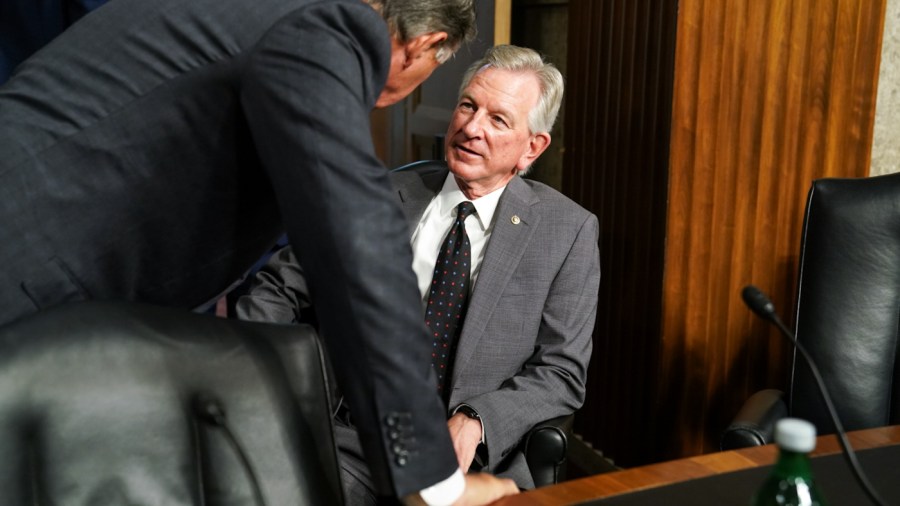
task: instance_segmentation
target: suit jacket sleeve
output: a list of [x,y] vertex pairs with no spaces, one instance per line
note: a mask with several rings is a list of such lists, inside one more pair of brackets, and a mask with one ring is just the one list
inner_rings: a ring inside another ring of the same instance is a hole
[[[552,282],[544,303],[538,333],[534,342],[534,352],[515,375],[507,380],[498,389],[463,400],[480,414],[483,420],[488,456],[487,466],[491,469],[517,447],[522,437],[536,424],[548,419],[569,414],[578,409],[584,401],[586,376],[592,348],[592,336],[596,314],[600,273],[598,242],[599,224],[595,215],[587,214],[578,231],[567,255]],[[521,336],[526,340],[532,336]]]
[[312,306],[307,281],[289,245],[276,251],[254,276],[247,294],[240,297],[235,306],[236,316],[242,320],[289,324],[310,323],[307,312],[312,310]]
[[367,117],[386,79],[390,51],[385,23],[370,6],[357,0],[315,3],[288,16],[267,32],[248,59],[242,82],[242,105],[262,162],[273,185],[289,237],[308,280],[316,314],[339,383],[351,406],[376,488],[382,493],[410,494],[447,478],[458,468],[446,425],[444,410],[435,389],[415,279],[406,223],[392,192],[387,173],[374,154]]

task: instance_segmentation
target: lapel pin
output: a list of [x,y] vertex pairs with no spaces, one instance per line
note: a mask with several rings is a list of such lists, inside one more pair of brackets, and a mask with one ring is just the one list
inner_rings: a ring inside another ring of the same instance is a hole
[[519,224],[521,220],[520,219],[517,215],[513,215],[511,218],[511,223],[515,225]]

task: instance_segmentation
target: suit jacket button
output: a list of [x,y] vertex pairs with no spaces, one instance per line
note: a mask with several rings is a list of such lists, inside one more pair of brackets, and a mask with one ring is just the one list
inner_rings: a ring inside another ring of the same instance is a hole
[[408,458],[406,454],[401,454],[397,456],[395,460],[397,465],[401,467],[405,466],[408,462]]

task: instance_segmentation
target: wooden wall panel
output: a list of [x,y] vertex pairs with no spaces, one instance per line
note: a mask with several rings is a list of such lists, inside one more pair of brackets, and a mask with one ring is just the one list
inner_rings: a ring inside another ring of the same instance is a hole
[[885,0],[571,0],[570,12],[563,190],[598,215],[601,222],[601,292],[587,401],[576,421],[576,431],[621,465],[628,466],[717,450],[718,435],[749,393],[764,387],[784,387],[790,351],[775,331],[753,317],[740,300],[740,288],[751,282],[769,292],[786,320],[792,322],[800,228],[807,189],[814,178],[830,176],[858,177],[867,175]]
[[790,350],[772,329],[755,319],[739,299],[742,286],[753,282],[769,293],[787,321],[792,320],[802,219],[807,190],[814,178],[833,176],[863,177],[868,174],[884,0],[682,0],[679,13],[673,108],[662,327],[662,369],[664,378],[681,378],[658,391],[658,404],[673,415],[672,434],[664,446],[669,457],[715,451],[719,434],[745,397],[760,387],[784,387]]

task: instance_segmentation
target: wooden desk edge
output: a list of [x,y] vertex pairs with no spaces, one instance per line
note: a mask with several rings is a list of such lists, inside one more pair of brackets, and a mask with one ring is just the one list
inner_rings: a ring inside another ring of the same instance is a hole
[[[557,506],[573,504],[708,476],[773,464],[778,450],[774,445],[763,446],[708,454],[672,461],[649,465],[583,478],[533,490],[502,499],[493,504],[497,506]],[[900,426],[885,427],[851,432],[848,437],[854,450],[858,450],[900,444]],[[819,436],[813,455],[827,455],[841,452],[840,445],[836,435]]]

